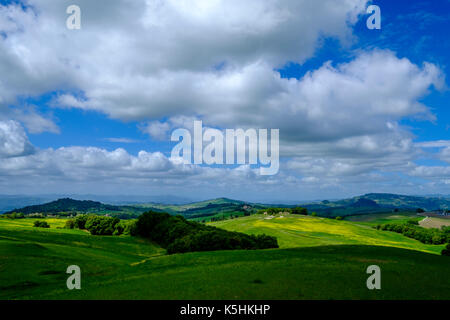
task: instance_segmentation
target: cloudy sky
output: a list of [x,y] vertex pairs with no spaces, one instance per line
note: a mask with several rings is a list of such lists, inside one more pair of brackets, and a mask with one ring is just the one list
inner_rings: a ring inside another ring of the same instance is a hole
[[[224,196],[255,201],[304,200],[346,197],[371,192],[387,192],[409,194],[450,194],[450,93],[446,77],[450,72],[449,60],[450,0],[411,1],[321,0],[116,0],[52,0],[1,1],[0,6],[0,193],[7,194],[121,194],[156,195],[169,194],[196,199]],[[280,169],[277,175],[261,177],[257,165],[187,165],[169,158],[175,143],[170,141],[171,132],[178,128],[191,128],[194,120],[203,120],[203,126],[220,129],[275,128],[280,130]],[[381,30],[368,30],[366,8],[372,3],[381,7]],[[73,3],[81,7],[81,30],[68,30],[66,8]]]

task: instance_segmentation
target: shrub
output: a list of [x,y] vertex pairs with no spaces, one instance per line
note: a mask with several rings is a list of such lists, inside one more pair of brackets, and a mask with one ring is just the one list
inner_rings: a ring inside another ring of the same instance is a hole
[[342,220],[344,219],[340,216],[338,216],[334,219],[338,220]]
[[317,215],[317,213],[316,212],[312,212],[311,215],[311,216],[316,217]]
[[33,226],[35,227],[46,228],[50,228],[49,224],[45,221],[41,221],[37,220],[38,221],[35,221]]
[[415,225],[419,225],[419,222],[417,220],[413,219],[409,219],[407,222],[408,224]]

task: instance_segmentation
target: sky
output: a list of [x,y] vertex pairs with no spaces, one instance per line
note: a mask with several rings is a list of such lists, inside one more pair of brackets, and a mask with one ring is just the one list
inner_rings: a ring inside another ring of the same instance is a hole
[[[342,198],[374,192],[422,195],[450,194],[450,95],[448,83],[449,62],[450,0],[406,1],[327,0],[319,1],[293,0],[163,0],[132,1],[46,0],[0,1],[0,194],[25,194],[171,195],[194,199],[227,197],[251,201],[298,201]],[[279,171],[274,175],[260,175],[259,164],[223,165],[186,164],[170,156],[176,142],[170,141],[171,133],[178,128],[192,129],[195,120],[202,120],[204,128],[227,129],[279,129]],[[67,7],[74,4],[81,9],[81,29],[67,29]],[[366,22],[371,15],[366,12],[369,5],[377,5],[381,11],[381,29],[368,29]]]

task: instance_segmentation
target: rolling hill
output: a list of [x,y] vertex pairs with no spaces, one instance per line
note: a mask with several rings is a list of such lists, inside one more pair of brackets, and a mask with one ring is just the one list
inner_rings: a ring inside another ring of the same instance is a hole
[[142,213],[149,210],[158,211],[164,211],[174,215],[179,214],[189,219],[201,220],[207,218],[210,220],[216,217],[242,216],[246,213],[252,213],[264,206],[259,205],[249,204],[241,201],[224,198],[204,201],[183,205],[147,204],[125,205],[114,205],[104,204],[100,202],[84,200],[82,201],[66,198],[38,205],[33,205],[15,209],[5,213],[6,214],[15,212],[27,215],[38,213],[43,213],[51,215],[65,215],[72,213],[80,213],[85,214],[89,213],[96,214],[108,214],[112,216],[117,216],[123,219],[130,218],[135,218]]
[[[185,204],[172,205],[151,203],[146,204],[122,205],[112,205],[94,201],[83,200],[83,201],[65,198],[43,204],[28,206],[12,210],[6,213],[17,212],[26,214],[41,213],[56,215],[63,213],[83,213],[106,214],[123,218],[134,218],[147,210],[164,211],[174,215],[179,214],[189,219],[207,222],[232,217],[243,216],[254,213],[260,209],[271,207],[295,207],[295,205],[267,204],[253,203],[225,198],[221,198]],[[407,210],[414,212],[418,207],[425,210],[450,209],[450,199],[443,197],[424,197],[373,193],[347,199],[332,201],[325,200],[320,202],[299,205],[306,208],[311,212],[315,212],[320,216],[326,217],[347,216],[384,213],[396,210]]]
[[14,212],[26,215],[36,214],[67,215],[78,213],[107,214],[114,216],[132,217],[142,213],[146,210],[145,209],[132,206],[120,206],[104,204],[99,202],[87,200],[76,200],[68,198],[66,198],[38,205],[27,206],[19,209],[15,209],[5,213],[6,214],[12,213]]
[[[32,227],[34,219],[0,219],[0,254],[1,268],[9,272],[0,272],[0,299],[228,299],[233,300],[248,299],[450,299],[450,278],[443,275],[444,270],[450,269],[450,258],[415,250],[407,250],[399,247],[409,247],[424,251],[433,251],[395,233],[391,238],[386,238],[381,231],[373,230],[363,236],[359,234],[363,227],[349,222],[307,217],[292,217],[292,221],[281,219],[261,220],[256,216],[230,220],[219,224],[224,227],[249,232],[269,232],[280,237],[282,248],[276,249],[247,251],[243,250],[187,253],[183,254],[165,255],[165,250],[143,239],[127,236],[93,236],[81,230],[71,229],[58,229],[64,225],[65,219],[59,218],[46,219],[51,229],[38,229]],[[382,290],[366,290],[366,267],[372,264],[380,265],[382,272]],[[68,266],[77,264],[82,270],[81,290],[67,290],[65,283],[68,276],[65,272]]]
[[[357,244],[385,246],[416,250],[430,253],[439,254],[444,247],[443,245],[427,245],[399,234],[391,232],[381,232],[364,223],[351,222],[347,221],[339,221],[332,219],[292,215],[279,216],[272,217],[264,215],[254,215],[247,217],[216,222],[211,225],[230,231],[236,231],[251,234],[268,234],[276,237],[280,248],[307,247],[330,245],[357,245]],[[400,219],[396,222],[408,220],[410,217],[406,216],[402,219]]]

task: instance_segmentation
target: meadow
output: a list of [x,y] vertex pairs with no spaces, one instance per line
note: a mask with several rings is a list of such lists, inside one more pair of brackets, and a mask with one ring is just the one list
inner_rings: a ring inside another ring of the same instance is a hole
[[[419,241],[407,238],[402,235],[392,232],[382,232],[371,227],[382,221],[392,221],[393,218],[378,217],[378,219],[368,222],[361,217],[359,222],[340,221],[332,219],[307,216],[288,215],[281,218],[280,215],[270,218],[264,215],[252,215],[252,216],[212,223],[214,226],[228,230],[237,231],[252,234],[258,234],[265,233],[277,237],[280,248],[307,247],[329,245],[356,245],[360,244],[367,245],[385,246],[416,250],[430,253],[439,254],[445,246],[428,245],[420,243]],[[407,215],[394,221],[403,221]]]
[[[450,258],[436,254],[441,246],[429,246],[395,233],[379,231],[360,223],[301,216],[265,220],[263,215],[246,217],[212,224],[226,229],[252,233],[267,233],[279,237],[280,249],[219,251],[166,255],[165,250],[144,239],[127,236],[93,236],[85,231],[62,229],[66,219],[46,219],[52,228],[46,229],[32,227],[35,219],[0,219],[0,299],[450,299],[450,278],[445,275],[450,266]],[[371,291],[366,288],[366,267],[372,264],[380,265],[382,272],[382,290]],[[66,285],[66,267],[73,264],[80,266],[82,274],[82,290],[67,290]]]

